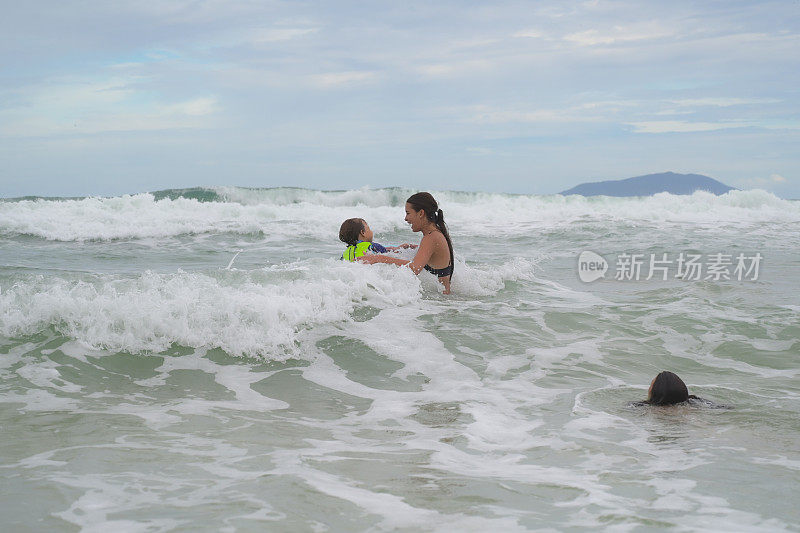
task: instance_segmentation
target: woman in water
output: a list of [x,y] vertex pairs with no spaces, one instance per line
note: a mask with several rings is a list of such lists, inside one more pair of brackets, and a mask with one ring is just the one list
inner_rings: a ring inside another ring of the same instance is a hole
[[[408,265],[417,276],[424,269],[436,275],[440,283],[444,285],[444,294],[450,294],[450,283],[453,271],[454,259],[452,243],[444,219],[442,211],[431,194],[427,192],[420,192],[409,197],[405,205],[405,221],[411,225],[412,232],[421,232],[423,236],[414,259],[409,261],[382,255],[367,255],[359,257],[359,261],[367,263],[387,263],[399,265]],[[413,248],[417,246],[408,245]]]

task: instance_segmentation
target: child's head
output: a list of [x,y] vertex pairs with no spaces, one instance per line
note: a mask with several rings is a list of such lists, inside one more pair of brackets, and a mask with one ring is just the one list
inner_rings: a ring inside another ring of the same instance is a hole
[[686,401],[689,397],[688,390],[684,382],[674,373],[667,371],[663,371],[654,378],[649,388],[647,402],[656,405],[669,405]]
[[371,242],[373,238],[373,233],[364,219],[358,218],[352,218],[344,221],[340,228],[339,236],[340,240],[349,246],[353,246],[360,241],[364,241]]

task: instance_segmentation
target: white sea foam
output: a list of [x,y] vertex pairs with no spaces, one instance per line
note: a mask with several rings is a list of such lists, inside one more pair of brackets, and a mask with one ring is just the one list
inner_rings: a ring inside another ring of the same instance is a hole
[[[156,200],[150,193],[110,198],[88,198],[77,200],[53,201],[43,200],[0,203],[0,233],[32,235],[50,240],[69,241],[121,239],[174,236],[187,234],[220,233],[230,232],[245,234],[264,232],[277,232],[282,238],[288,233],[303,233],[303,228],[314,228],[332,225],[330,208],[321,212],[309,204],[295,204],[284,206],[270,204],[247,206],[238,203],[204,202],[185,198]],[[329,230],[328,234],[332,236],[337,234]]]
[[40,389],[28,389],[23,394],[13,391],[4,393],[2,399],[3,403],[10,404],[22,404],[20,410],[27,411],[43,411],[47,412],[56,411],[73,411],[77,409],[80,403],[77,399],[70,398],[55,394],[46,390]]
[[34,385],[44,389],[53,389],[71,393],[76,393],[81,391],[82,387],[68,381],[63,380],[59,370],[60,365],[54,361],[47,359],[36,361],[31,361],[17,370],[17,374],[24,378]]
[[[267,240],[274,234],[283,239],[287,235],[335,239],[342,220],[352,217],[365,217],[377,233],[405,229],[402,200],[410,190],[391,189],[343,191],[339,193],[298,189],[254,189],[226,188],[219,193],[216,201],[201,202],[192,198],[159,199],[148,193],[109,198],[96,198],[0,202],[0,235],[30,235],[51,240],[70,241],[124,239],[230,232],[244,234],[263,233]],[[767,222],[800,223],[800,203],[784,200],[764,191],[730,191],[720,196],[700,191],[686,197],[663,193],[644,198],[626,198],[567,196],[535,196],[477,193],[436,193],[454,235],[525,235],[533,231],[579,223],[602,227],[622,223],[638,224],[683,223],[749,225]]]
[[[454,295],[461,297],[472,297],[487,296],[495,293],[504,287],[506,282],[513,281],[531,280],[535,278],[535,270],[536,262],[527,259],[517,258],[513,259],[493,268],[489,268],[485,266],[471,266],[461,261],[457,255],[456,258],[451,287]],[[430,278],[421,274],[425,280]]]
[[[388,265],[366,265],[326,259],[310,260],[253,271],[184,272],[162,273],[147,271],[136,277],[97,275],[78,280],[56,277],[32,276],[0,290],[0,335],[13,336],[33,334],[53,328],[91,348],[136,352],[165,350],[174,343],[192,347],[219,347],[232,354],[261,355],[280,358],[292,353],[302,332],[314,326],[349,321],[356,306],[370,305],[379,308],[419,304],[424,295],[435,295],[442,287],[429,273],[423,273],[417,278],[409,269]],[[467,297],[471,294],[492,294],[501,289],[506,281],[530,276],[531,262],[517,260],[490,273],[465,267],[453,289],[456,297]]]
[[245,205],[276,205],[311,204],[326,207],[346,207],[350,206],[371,207],[380,207],[384,206],[401,207],[407,198],[416,191],[400,188],[393,188],[373,189],[365,187],[359,189],[338,191],[329,191],[295,188],[247,188],[227,186],[212,188],[224,201],[239,203]]
[[419,281],[409,270],[391,267],[381,269],[363,265],[323,259],[324,267],[304,278],[286,281],[259,271],[247,273],[222,271],[214,274],[180,272],[167,274],[146,272],[135,278],[97,276],[80,281],[38,276],[18,283],[0,292],[0,334],[7,336],[30,334],[51,327],[92,347],[131,351],[161,351],[176,343],[191,347],[216,346],[234,354],[258,354],[280,357],[281,353],[292,351],[300,331],[314,325],[348,320],[356,305],[404,305],[421,298]]

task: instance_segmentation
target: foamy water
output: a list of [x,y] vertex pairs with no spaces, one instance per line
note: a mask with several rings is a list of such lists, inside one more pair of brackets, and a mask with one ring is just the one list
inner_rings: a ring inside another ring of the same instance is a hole
[[[528,531],[578,529],[797,530],[800,522],[792,496],[800,481],[800,330],[798,293],[800,204],[759,191],[734,191],[719,197],[700,192],[689,197],[601,198],[437,192],[457,250],[452,296],[444,296],[434,277],[391,266],[342,263],[336,235],[342,219],[365,217],[383,245],[419,241],[403,221],[404,189],[329,191],[226,188],[161,191],[113,198],[0,200],[0,391],[4,509],[0,522],[6,530]],[[604,279],[585,284],[578,279],[577,256],[587,249],[611,260],[623,253],[762,254],[758,280],[616,280],[612,269]],[[644,397],[651,378],[665,368],[682,375],[692,393],[734,409],[629,407]]]

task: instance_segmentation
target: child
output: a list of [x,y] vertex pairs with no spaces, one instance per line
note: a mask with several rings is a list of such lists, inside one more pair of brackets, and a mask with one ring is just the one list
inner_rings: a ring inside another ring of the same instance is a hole
[[364,219],[358,218],[352,218],[345,220],[341,226],[339,236],[340,240],[348,245],[341,259],[350,261],[354,261],[359,257],[363,256],[369,251],[377,253],[383,253],[396,250],[396,247],[385,247],[377,243],[372,243],[373,233]]
[[664,406],[681,404],[686,403],[692,406],[708,407],[719,409],[730,409],[731,407],[724,405],[718,405],[713,402],[688,393],[688,389],[684,382],[674,373],[667,371],[661,371],[652,381],[648,393],[647,400],[640,402],[635,402],[629,405],[638,407],[647,405]]

